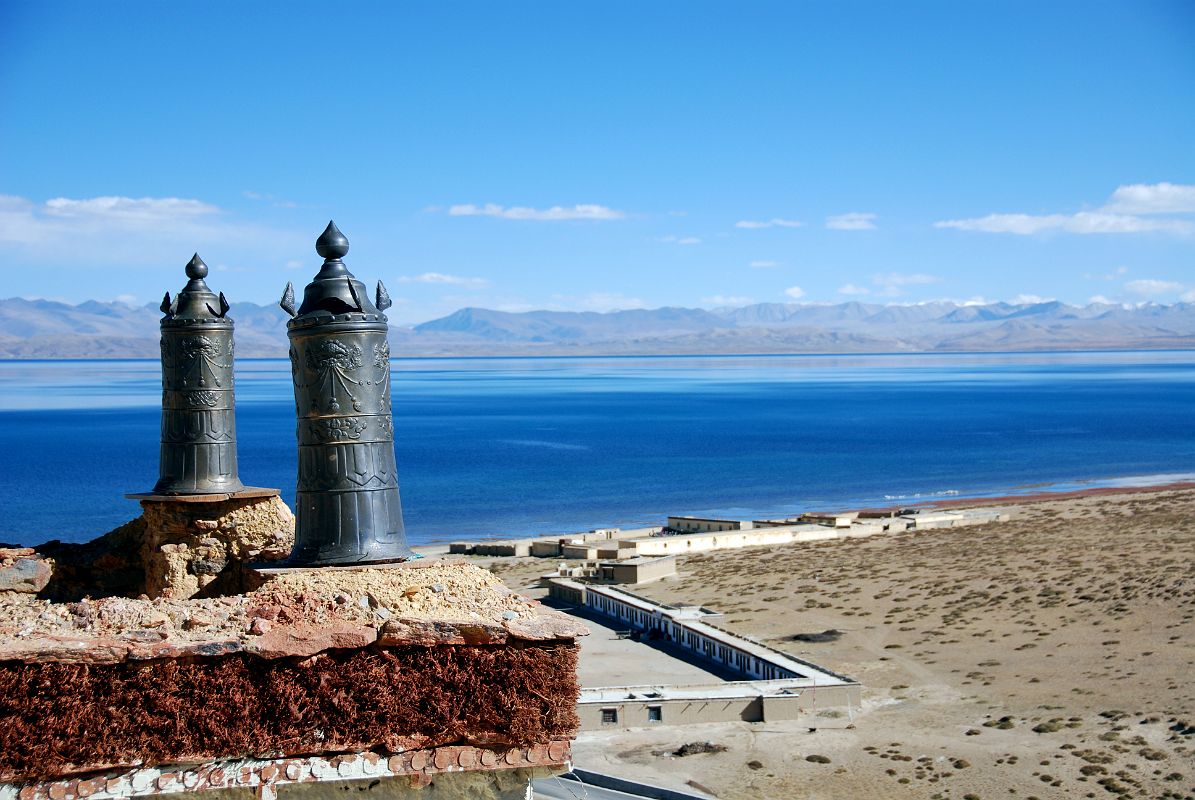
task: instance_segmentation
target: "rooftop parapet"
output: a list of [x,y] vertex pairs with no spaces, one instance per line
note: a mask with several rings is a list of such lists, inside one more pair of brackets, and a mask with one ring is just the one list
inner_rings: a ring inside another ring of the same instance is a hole
[[[415,754],[423,765],[445,748],[477,747],[498,753],[565,746],[577,728],[576,637],[586,632],[581,623],[511,593],[489,573],[466,564],[418,562],[371,569],[272,570],[261,575],[262,586],[243,595],[189,600],[141,600],[113,597],[57,605],[24,593],[0,598],[0,782],[14,786],[66,780],[99,770],[133,770],[162,765],[185,765],[172,773],[232,759],[270,759],[361,754],[375,765],[401,755],[390,771],[410,772]],[[533,766],[537,756],[518,756],[510,766]],[[476,769],[486,768],[486,755],[478,751]]]

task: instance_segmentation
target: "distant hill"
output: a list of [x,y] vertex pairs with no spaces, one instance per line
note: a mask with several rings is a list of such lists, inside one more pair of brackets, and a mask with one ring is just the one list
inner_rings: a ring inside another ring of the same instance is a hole
[[[392,351],[397,355],[432,356],[919,352],[1164,348],[1195,349],[1195,304],[1121,306],[1106,304],[1075,306],[1053,301],[1033,304],[994,303],[974,306],[940,301],[913,305],[768,303],[712,310],[671,307],[602,313],[545,311],[514,313],[468,307],[412,328],[391,328]],[[0,358],[157,357],[159,311],[153,304],[140,307],[92,301],[74,305],[42,300],[0,299]],[[286,355],[285,315],[278,307],[236,302],[229,313],[235,321],[238,354],[249,357],[281,357]]]

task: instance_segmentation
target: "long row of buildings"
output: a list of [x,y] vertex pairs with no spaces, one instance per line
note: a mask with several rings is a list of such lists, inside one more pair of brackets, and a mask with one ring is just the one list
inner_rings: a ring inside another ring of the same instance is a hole
[[665,526],[630,530],[607,528],[566,536],[451,543],[450,553],[497,557],[529,556],[581,561],[583,566],[561,568],[560,576],[583,578],[608,583],[641,583],[675,575],[674,556],[753,546],[771,546],[1008,521],[1008,515],[990,508],[945,511],[919,510],[896,512],[858,512],[804,515],[796,519],[748,521],[684,516],[669,517]]

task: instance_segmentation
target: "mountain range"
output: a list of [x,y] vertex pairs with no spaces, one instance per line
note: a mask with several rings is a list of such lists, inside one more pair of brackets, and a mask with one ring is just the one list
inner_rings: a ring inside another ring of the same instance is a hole
[[[911,305],[766,303],[712,310],[676,307],[605,312],[528,311],[515,313],[472,307],[411,327],[391,327],[392,352],[397,356],[467,356],[927,352],[1195,348],[1195,303],[1073,306],[1061,302],[965,304],[943,301]],[[158,307],[87,301],[74,306],[50,300],[0,299],[0,358],[158,357]],[[278,307],[235,302],[228,314],[235,320],[238,354],[249,357],[282,357],[287,353],[285,314]]]

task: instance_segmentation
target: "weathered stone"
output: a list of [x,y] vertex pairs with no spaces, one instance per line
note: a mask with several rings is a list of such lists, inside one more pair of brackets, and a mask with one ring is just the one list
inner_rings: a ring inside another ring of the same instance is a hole
[[151,597],[187,598],[218,590],[233,591],[245,588],[241,583],[242,566],[250,559],[268,561],[286,558],[293,543],[294,517],[279,497],[254,497],[232,499],[215,503],[142,501],[145,530],[140,550],[145,576],[145,593]]
[[377,641],[377,631],[374,627],[339,621],[331,621],[325,624],[299,623],[273,627],[245,644],[245,651],[264,658],[270,659],[296,656],[305,657],[333,648],[352,649],[367,647]]
[[384,646],[418,645],[431,646],[446,644],[501,644],[507,640],[507,632],[500,627],[492,624],[453,622],[399,618],[386,620],[380,628],[378,642]]
[[9,591],[34,594],[42,591],[49,582],[53,573],[52,563],[26,547],[18,549],[0,549],[0,592]]

